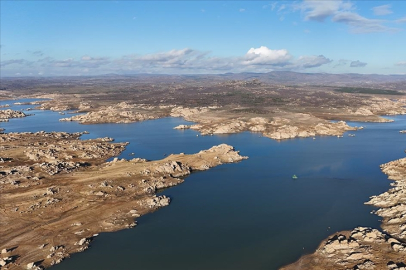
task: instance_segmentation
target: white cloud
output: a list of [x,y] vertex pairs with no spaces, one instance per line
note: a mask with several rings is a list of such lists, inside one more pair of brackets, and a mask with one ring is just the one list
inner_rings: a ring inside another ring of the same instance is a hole
[[399,62],[398,62],[394,65],[401,66],[406,66],[406,61],[401,61]]
[[283,66],[287,64],[292,57],[286,49],[276,50],[269,49],[264,46],[257,48],[251,48],[246,54],[243,63],[247,65],[276,65]]
[[44,55],[44,53],[43,52],[39,50],[35,51],[28,50],[27,52],[33,55],[34,56],[35,56],[39,57]]
[[337,22],[347,24],[350,28],[353,33],[361,33],[384,32],[393,32],[399,29],[391,28],[387,27],[382,24],[383,22],[382,20],[370,19],[363,17],[358,14],[351,12],[341,12],[337,14],[332,18],[332,22]]
[[240,12],[244,12],[247,11],[243,8],[240,8],[239,11]]
[[394,12],[391,9],[391,5],[380,5],[382,6],[377,6],[372,8],[374,14],[378,16],[382,16],[391,14]]
[[25,75],[31,72],[36,75],[39,71],[49,75],[71,75],[84,74],[91,75],[111,73],[174,73],[178,74],[189,73],[209,73],[242,72],[246,71],[253,72],[265,72],[275,70],[294,70],[298,71],[321,66],[330,63],[331,60],[322,55],[316,56],[302,56],[295,58],[285,49],[270,49],[265,46],[249,49],[246,54],[238,57],[218,57],[212,56],[207,52],[200,51],[187,48],[143,55],[127,55],[117,59],[110,59],[106,57],[93,57],[86,54],[79,59],[69,58],[62,60],[46,57],[33,62],[28,61],[24,59],[13,59],[1,62],[2,67],[7,67],[7,74],[13,75],[17,72],[24,71]]
[[322,21],[331,16],[337,14],[337,12],[352,10],[353,6],[350,2],[336,1],[304,0],[301,4],[294,4],[294,8],[302,11],[305,15],[305,20]]
[[300,56],[297,61],[296,65],[298,66],[296,67],[307,68],[311,68],[318,67],[325,64],[332,62],[332,60],[327,58],[326,57],[322,55],[317,55],[319,56]]
[[342,66],[346,66],[348,64],[349,60],[344,59],[340,59],[337,64],[335,64],[333,68],[339,67]]
[[[304,21],[314,21],[323,22],[330,17],[332,22],[341,23],[348,25],[352,33],[361,33],[384,32],[394,32],[401,29],[391,28],[384,25],[385,21],[381,20],[371,19],[362,16],[355,12],[355,5],[347,0],[347,2],[340,0],[333,1],[311,0],[306,0],[298,4],[292,4],[293,10],[300,10],[304,15]],[[391,11],[389,5],[376,7],[376,12],[383,14]]]
[[24,65],[28,66],[32,65],[33,62],[23,59],[9,59],[11,60],[1,61],[1,62],[0,66],[5,67],[3,66],[14,65]]
[[270,8],[272,12],[274,9],[275,9],[278,3],[276,2],[272,2],[274,3],[264,5],[262,8],[265,9]]
[[364,67],[368,64],[367,63],[359,61],[358,59],[357,61],[353,61],[350,63],[350,67]]
[[280,12],[286,9],[286,6],[287,5],[284,4],[280,5],[280,6],[278,10],[278,12]]
[[402,17],[404,18],[401,18],[395,21],[398,23],[406,23],[406,17]]

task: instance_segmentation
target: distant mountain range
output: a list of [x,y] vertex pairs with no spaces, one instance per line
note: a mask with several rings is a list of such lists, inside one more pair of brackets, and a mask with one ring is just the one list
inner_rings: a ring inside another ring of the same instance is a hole
[[374,87],[384,84],[386,88],[393,88],[406,90],[406,75],[390,75],[368,74],[357,74],[353,73],[343,74],[313,73],[303,73],[287,71],[274,71],[267,73],[250,73],[246,72],[242,73],[206,74],[193,74],[189,75],[181,74],[177,75],[167,74],[130,74],[126,75],[114,74],[109,74],[94,76],[58,77],[1,77],[0,84],[7,84],[11,82],[18,83],[16,82],[25,83],[28,81],[45,82],[71,82],[82,83],[86,81],[100,82],[104,80],[111,81],[131,82],[132,80],[141,81],[147,83],[159,83],[186,82],[190,83],[197,82],[218,83],[226,81],[246,81],[256,79],[264,83],[290,85],[310,85],[319,86],[323,85],[334,86],[351,86]]
[[340,74],[318,73],[303,73],[287,71],[274,71],[267,73],[254,73],[250,72],[217,74],[202,74],[180,75],[152,74],[143,74],[127,75],[109,74],[108,77],[143,77],[167,79],[189,79],[218,81],[219,80],[250,80],[257,79],[265,83],[286,84],[300,84],[323,85],[348,85],[361,84],[366,86],[370,84],[372,85],[376,84],[406,82],[406,75],[390,75],[368,74],[360,74],[354,73]]

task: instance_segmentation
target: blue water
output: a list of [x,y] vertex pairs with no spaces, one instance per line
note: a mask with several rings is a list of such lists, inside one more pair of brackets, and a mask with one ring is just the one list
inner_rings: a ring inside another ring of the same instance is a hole
[[[36,115],[20,119],[13,119],[8,123],[0,123],[0,127],[5,128],[6,132],[19,131],[90,131],[82,138],[112,137],[119,141],[131,142],[121,156],[125,158],[133,158],[130,153],[134,152],[136,157],[151,159],[162,159],[166,153],[194,153],[221,143],[232,145],[250,158],[239,163],[222,165],[203,172],[194,173],[186,179],[185,183],[161,192],[172,199],[171,205],[156,212],[137,219],[139,225],[135,228],[112,233],[103,233],[96,237],[88,251],[77,254],[51,269],[137,269],[145,270],[181,269],[274,269],[297,260],[301,255],[313,252],[322,239],[337,231],[351,229],[357,226],[380,227],[379,217],[370,213],[373,208],[363,204],[371,196],[387,191],[390,182],[379,168],[380,164],[405,156],[406,134],[400,134],[399,130],[406,129],[406,116],[393,117],[394,123],[349,123],[356,126],[363,125],[365,129],[354,132],[356,137],[323,137],[287,140],[279,142],[263,137],[256,133],[247,133],[219,136],[195,136],[199,133],[192,130],[174,130],[173,127],[187,122],[179,118],[168,118],[131,124],[113,124],[83,125],[73,122],[59,122],[57,119],[70,116],[48,111],[30,111]],[[299,177],[296,181],[291,178],[294,173]]]

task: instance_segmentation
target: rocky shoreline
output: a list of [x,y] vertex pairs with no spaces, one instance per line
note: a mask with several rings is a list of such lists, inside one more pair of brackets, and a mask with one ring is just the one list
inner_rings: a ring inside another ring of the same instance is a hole
[[17,111],[9,109],[5,109],[7,110],[0,110],[0,122],[7,122],[12,118],[20,118],[28,116],[28,115],[21,111]]
[[77,121],[82,124],[115,123],[129,123],[166,117],[180,117],[197,124],[174,127],[178,129],[192,129],[199,131],[202,135],[225,134],[237,133],[246,131],[257,132],[268,138],[279,140],[304,137],[325,136],[342,136],[344,132],[357,130],[357,128],[348,126],[345,121],[330,122],[330,119],[345,119],[353,121],[376,122],[388,122],[392,121],[378,115],[387,115],[406,114],[405,104],[403,100],[396,101],[385,98],[372,98],[368,104],[354,109],[345,109],[339,110],[332,108],[328,115],[318,113],[290,112],[276,109],[270,113],[261,114],[255,113],[245,113],[245,107],[216,106],[200,107],[185,107],[172,105],[158,106],[153,106],[142,104],[131,104],[124,102],[109,106],[96,108],[87,103],[86,107],[80,102],[80,111],[88,111],[84,114],[60,119],[60,121]]
[[120,103],[83,114],[78,115],[67,118],[60,119],[60,121],[76,121],[82,124],[112,123],[130,123],[148,120],[156,119],[162,117],[167,116],[167,113],[165,113],[166,106],[159,107],[155,107],[143,105],[139,105],[129,104],[125,102]]
[[90,140],[79,140],[81,133],[47,132],[17,133],[0,134],[1,147],[0,170],[0,194],[2,202],[0,206],[0,232],[1,236],[0,247],[1,252],[0,263],[2,269],[41,269],[59,263],[73,253],[87,249],[91,241],[99,232],[110,232],[132,227],[136,225],[135,218],[170,204],[170,198],[163,195],[159,196],[155,195],[158,190],[182,183],[185,177],[193,171],[205,170],[224,163],[237,162],[247,158],[239,155],[231,146],[223,144],[192,155],[179,154],[169,156],[162,160],[150,161],[139,158],[128,160],[114,158],[112,162],[104,162],[107,158],[118,155],[125,147],[126,143],[112,143],[110,138]]

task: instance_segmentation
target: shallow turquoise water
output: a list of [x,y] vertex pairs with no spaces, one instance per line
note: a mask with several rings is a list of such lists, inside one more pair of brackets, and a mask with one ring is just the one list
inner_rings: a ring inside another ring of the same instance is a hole
[[[177,269],[274,269],[294,261],[304,254],[312,252],[322,240],[335,231],[351,229],[357,226],[379,227],[378,217],[369,213],[373,208],[363,204],[369,197],[388,190],[390,181],[379,169],[380,164],[405,156],[406,134],[399,134],[399,130],[406,129],[406,116],[394,117],[395,122],[383,124],[363,123],[350,123],[358,126],[362,125],[367,128],[356,132],[356,137],[323,137],[289,140],[277,142],[254,133],[247,133],[219,136],[196,136],[197,132],[190,130],[173,130],[174,126],[187,122],[177,118],[168,118],[131,124],[116,124],[82,125],[72,122],[59,122],[57,119],[70,116],[47,111],[30,111],[36,115],[20,119],[13,119],[8,123],[0,123],[8,131],[90,131],[83,139],[108,136],[120,141],[129,141],[130,144],[120,157],[133,158],[129,154],[134,152],[136,157],[151,159],[161,159],[165,154],[185,152],[194,153],[221,143],[232,145],[250,158],[236,164],[222,165],[204,172],[194,173],[186,179],[185,183],[161,192],[172,199],[171,205],[156,212],[139,218],[137,228],[111,233],[104,233],[95,238],[90,249],[77,255],[50,269],[139,269],[146,270]],[[294,173],[299,177],[296,181],[291,178]]]

